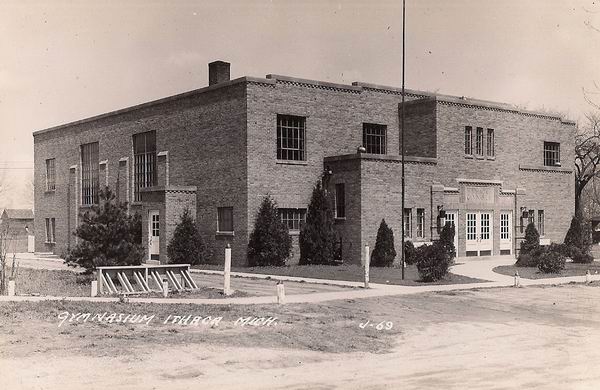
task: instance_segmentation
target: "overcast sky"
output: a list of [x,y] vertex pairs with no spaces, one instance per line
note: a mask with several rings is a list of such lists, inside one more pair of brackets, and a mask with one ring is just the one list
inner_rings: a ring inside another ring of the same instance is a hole
[[[232,78],[248,75],[261,77],[270,73],[343,83],[359,81],[395,86],[401,84],[401,1],[222,1],[26,1],[0,0],[0,176],[12,184],[12,193],[0,201],[0,208],[26,206],[31,202],[24,195],[33,157],[33,131],[201,87],[207,85],[207,63],[219,59],[231,62]],[[581,90],[600,82],[600,6],[589,0],[407,0],[406,87],[515,104],[529,108],[558,111],[578,121],[589,108]]]

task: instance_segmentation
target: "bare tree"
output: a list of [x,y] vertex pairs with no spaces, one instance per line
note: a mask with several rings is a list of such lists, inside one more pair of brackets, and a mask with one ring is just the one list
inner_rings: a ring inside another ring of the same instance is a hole
[[[0,295],[5,295],[7,291],[8,280],[8,276],[7,257],[10,252],[14,239],[14,235],[11,233],[9,223],[6,221],[0,223]],[[15,257],[13,252],[13,263],[10,271],[12,277],[14,277],[15,267]]]
[[579,128],[576,134],[575,141],[575,209],[576,213],[583,212],[583,197],[586,186],[596,178],[600,177],[600,109],[586,115],[587,122],[583,128]]

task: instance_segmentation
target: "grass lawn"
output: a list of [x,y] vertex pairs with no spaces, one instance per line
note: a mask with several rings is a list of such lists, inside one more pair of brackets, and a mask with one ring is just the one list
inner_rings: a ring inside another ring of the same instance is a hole
[[559,273],[554,274],[550,273],[546,274],[539,271],[538,267],[517,267],[514,265],[500,266],[493,269],[494,272],[505,275],[512,276],[518,271],[520,277],[530,279],[539,279],[559,277],[580,276],[584,276],[589,269],[592,274],[600,272],[600,262],[596,261],[589,264],[580,264],[567,262],[564,270]]
[[[95,279],[95,275],[86,275],[64,270],[53,270],[33,269],[20,267],[17,272],[16,281],[16,295],[64,296],[90,296],[91,292],[91,281]],[[177,298],[208,298],[212,299],[225,298],[221,289],[205,287],[200,286],[199,290],[180,292],[170,292],[168,297]],[[139,294],[140,296],[149,297],[162,297],[162,293]],[[245,292],[236,290],[232,297],[239,297],[248,296]]]
[[[262,267],[233,267],[232,271],[239,272],[310,278],[360,282],[364,282],[364,269],[358,265],[343,264],[338,266],[314,265],[294,265],[279,267],[268,266]],[[405,279],[402,280],[401,268],[383,267],[371,267],[369,279],[371,283],[392,284],[397,285],[452,284],[473,283],[484,282],[484,280],[476,279],[450,273],[442,280],[432,283],[427,283],[421,282],[417,269],[415,265],[410,265],[405,268]],[[193,268],[212,270],[223,270],[222,266],[214,265],[200,265]]]

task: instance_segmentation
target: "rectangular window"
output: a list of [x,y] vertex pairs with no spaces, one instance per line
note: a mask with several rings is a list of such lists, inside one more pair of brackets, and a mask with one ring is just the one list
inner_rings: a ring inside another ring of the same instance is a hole
[[99,180],[99,146],[98,142],[81,145],[81,184],[82,204],[87,205],[98,204]]
[[529,210],[528,213],[528,224],[533,223],[535,223],[535,210]]
[[500,239],[503,240],[508,240],[510,236],[509,225],[509,221],[510,215],[507,213],[502,213],[500,216]]
[[483,128],[477,127],[476,130],[476,155],[482,156],[483,154]]
[[56,188],[56,184],[55,179],[56,181],[55,164],[55,159],[53,158],[51,159],[47,159],[46,162],[46,190],[49,191],[54,191]]
[[296,116],[284,115],[277,115],[277,159],[281,160],[306,161],[305,144],[305,118]]
[[282,208],[278,210],[282,222],[287,225],[289,230],[301,230],[306,220],[306,209]]
[[47,218],[45,219],[46,227],[46,242],[49,243],[55,243],[55,218]]
[[465,129],[465,154],[468,155],[472,155],[472,127],[470,126],[466,126]]
[[363,123],[363,145],[366,149],[366,153],[377,154],[386,154],[386,140],[387,126],[383,125],[367,123]]
[[156,135],[155,131],[142,133],[133,135],[134,169],[134,201],[140,201],[141,199],[139,190],[143,188],[155,186],[157,182],[156,151]]
[[233,221],[233,207],[219,207],[218,209],[217,232],[234,232]]
[[412,237],[411,225],[412,213],[412,209],[410,208],[405,208],[404,211],[403,221],[404,225],[404,233],[405,237]]
[[345,218],[345,186],[343,183],[339,183],[335,185],[335,209],[336,213],[335,217],[338,218]]
[[425,230],[424,231],[425,221],[425,209],[421,208],[417,208],[417,237],[420,238],[424,238],[424,234]]
[[545,232],[544,231],[544,210],[538,210],[538,232],[540,236],[544,236]]
[[495,155],[495,144],[494,129],[487,128],[487,156],[490,157],[494,157]]
[[544,142],[544,166],[560,166],[560,143],[552,142]]

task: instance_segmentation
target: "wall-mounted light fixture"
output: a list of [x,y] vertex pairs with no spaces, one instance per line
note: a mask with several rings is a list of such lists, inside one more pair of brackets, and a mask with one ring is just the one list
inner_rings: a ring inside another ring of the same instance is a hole
[[443,205],[438,205],[437,208],[437,227],[438,233],[440,233],[442,228],[445,226],[446,222],[446,212],[444,209]]
[[366,153],[366,148],[363,146],[359,146],[357,149],[357,153],[359,154],[364,153]]

